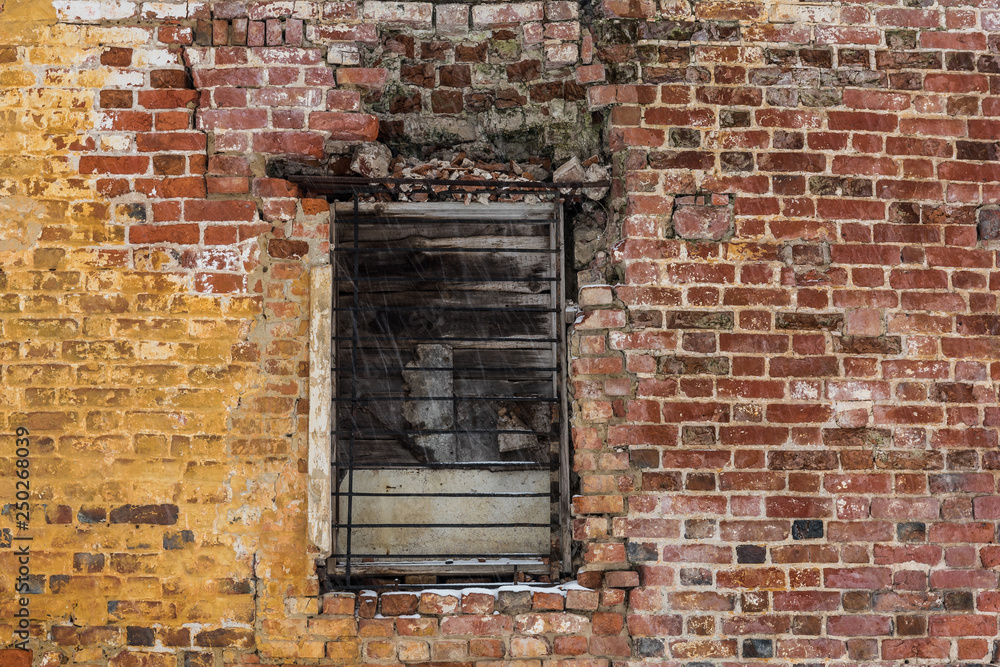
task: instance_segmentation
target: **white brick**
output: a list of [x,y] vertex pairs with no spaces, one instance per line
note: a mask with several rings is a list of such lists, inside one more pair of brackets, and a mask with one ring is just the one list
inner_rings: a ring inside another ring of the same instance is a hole
[[607,305],[613,303],[613,295],[611,287],[602,285],[593,285],[580,288],[580,304],[584,306],[601,305]]
[[558,21],[577,20],[579,17],[579,3],[566,0],[557,0],[559,1],[549,2],[545,5],[546,19],[549,21]]
[[389,2],[378,0],[369,0],[364,3],[362,16],[367,20],[387,25],[402,24],[423,28],[432,28],[433,14],[433,7],[432,3],[402,2]]
[[523,26],[524,44],[536,44],[544,41],[544,29],[542,23],[528,23]]
[[209,67],[213,65],[214,61],[214,49],[207,47],[189,47],[184,50],[184,58],[185,62],[188,67]]
[[327,59],[328,63],[338,65],[359,65],[361,60],[360,55],[360,51],[357,45],[350,43],[333,43],[328,46],[328,52]]
[[134,151],[135,149],[132,145],[132,139],[129,135],[107,134],[100,137],[100,150],[106,152],[115,152]]
[[556,66],[562,66],[576,63],[578,58],[578,50],[576,44],[568,43],[563,44],[547,45],[545,48],[546,59],[547,63]]
[[777,23],[815,23],[834,24],[838,22],[840,8],[827,4],[806,4],[776,3],[770,7],[770,21]]
[[478,28],[487,28],[502,25],[541,21],[544,17],[543,2],[527,2],[525,3],[512,3],[477,5],[472,9],[473,25]]
[[167,49],[142,49],[134,51],[133,56],[133,65],[138,68],[151,67],[179,66],[183,66],[180,55],[180,51],[171,51]]
[[314,20],[320,18],[322,14],[322,4],[318,2],[312,2],[297,0],[294,2],[293,17],[305,20]]
[[141,14],[143,18],[152,19],[184,19],[188,17],[188,7],[187,3],[147,2],[142,4]]
[[469,6],[462,4],[442,4],[436,6],[436,25],[438,34],[445,35],[460,35],[468,33],[469,29]]
[[94,26],[86,28],[87,41],[94,43],[112,44],[125,47],[130,46],[137,46],[148,43],[152,40],[152,30],[148,28],[110,26],[112,27]]
[[262,20],[270,18],[280,18],[292,16],[296,3],[292,0],[273,0],[273,1],[249,6],[248,17],[251,20]]
[[53,5],[56,11],[59,21],[70,23],[98,23],[111,20],[120,20],[133,17],[136,13],[136,3],[123,0],[54,0]]
[[125,70],[110,70],[105,77],[105,87],[132,88],[142,88],[146,86],[144,72],[135,70],[131,71]]

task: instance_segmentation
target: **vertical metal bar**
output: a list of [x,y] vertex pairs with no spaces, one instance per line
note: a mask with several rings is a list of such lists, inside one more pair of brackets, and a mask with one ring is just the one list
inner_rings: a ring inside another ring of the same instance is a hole
[[[338,330],[337,308],[339,304],[340,275],[334,251],[337,243],[336,232],[336,206],[330,202],[330,220],[328,232],[329,258],[333,280],[331,287],[331,310],[330,314],[331,346],[331,366],[335,368],[331,372],[331,390],[330,399],[332,404],[331,417],[331,483],[334,499],[334,504],[331,512],[334,525],[341,524],[339,476],[339,443],[338,434],[340,430],[339,419],[338,383],[341,366],[339,359],[340,348]],[[333,527],[331,543],[333,553],[339,552],[339,528]],[[335,571],[337,565],[334,557],[332,567],[328,567],[328,571]]]
[[[357,317],[357,311],[351,311],[352,337],[351,386],[351,433],[348,452],[348,483],[345,558],[345,576],[347,585],[351,586],[351,567],[354,470],[354,451],[357,428],[356,413],[358,405],[358,391],[357,360],[359,336]],[[358,279],[360,274],[359,259],[359,193],[355,190],[353,199],[354,207],[353,227],[354,239],[354,250],[352,278],[353,290],[353,305],[357,306],[359,299]]]
[[[550,329],[547,333],[551,340],[550,350],[553,369],[551,373],[552,397],[558,402],[561,395],[560,374],[559,369],[561,344],[559,329],[560,314],[558,306],[560,298],[559,287],[559,234],[558,227],[560,223],[558,197],[552,201],[552,211],[548,217],[549,249],[553,251],[549,256],[549,271],[554,280],[549,286],[550,322]],[[556,458],[556,474],[555,487],[557,500],[562,497],[563,489],[561,478],[562,461],[561,448],[561,433],[564,426],[561,408],[558,419],[559,446],[560,450]],[[558,530],[561,555],[563,538],[561,534],[562,518],[561,506],[557,501],[557,526],[552,526],[549,530]],[[549,462],[552,467],[553,461],[550,442]],[[550,488],[553,486],[550,472]]]
[[[454,348],[452,348],[452,364],[453,369],[451,373],[452,391],[452,398],[451,402],[452,414],[452,431],[451,435],[452,439],[452,460],[457,462],[463,460],[460,456],[461,447],[459,443],[461,438],[459,426],[459,401],[454,397],[456,393],[455,386],[455,375],[454,368],[455,364],[454,355]],[[460,269],[456,276],[464,276],[467,272],[467,268],[464,262],[458,262]],[[448,272],[443,270],[442,275],[447,276]]]
[[565,280],[566,262],[564,216],[562,203],[557,194],[555,205],[558,213],[557,230],[558,247],[557,288],[559,293],[558,308],[561,312],[555,313],[558,338],[560,342],[560,353],[557,358],[559,370],[560,426],[559,496],[560,540],[562,563],[562,572],[567,573],[572,572],[571,524],[570,503],[571,496],[570,481],[570,471],[569,424],[567,385],[569,354],[565,316],[566,295]]

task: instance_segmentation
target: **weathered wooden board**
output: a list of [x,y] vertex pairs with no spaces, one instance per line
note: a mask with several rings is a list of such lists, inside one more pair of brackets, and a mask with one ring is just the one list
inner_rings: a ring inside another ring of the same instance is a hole
[[[357,465],[422,463],[430,461],[516,461],[549,462],[557,429],[552,427],[551,404],[539,401],[467,400],[461,397],[555,397],[553,372],[527,368],[556,368],[554,345],[559,318],[554,310],[558,256],[553,245],[554,206],[433,204],[421,205],[363,204],[359,209],[364,217],[353,219],[353,204],[336,205],[337,313],[335,366],[339,376],[338,430],[353,431],[353,460]],[[418,348],[445,344],[454,369],[445,384],[450,392],[437,398],[414,391],[421,372],[443,378],[441,369],[413,370]],[[498,441],[497,424],[527,423],[542,410],[549,422],[531,425],[537,435]],[[412,414],[447,414],[454,435],[421,434]],[[390,401],[350,401],[351,396],[394,398]],[[346,457],[345,438],[340,438],[338,459]],[[460,249],[495,249],[491,252],[464,252]],[[509,341],[510,337],[534,339],[539,342]],[[355,243],[364,251],[351,253]]]

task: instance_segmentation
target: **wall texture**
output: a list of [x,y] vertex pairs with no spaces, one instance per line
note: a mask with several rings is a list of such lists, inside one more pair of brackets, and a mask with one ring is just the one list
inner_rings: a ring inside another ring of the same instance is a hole
[[[0,16],[0,489],[0,638],[2,667],[81,665],[120,667],[234,667],[253,664],[410,664],[599,667],[636,661],[659,665],[985,663],[1000,661],[998,446],[1000,170],[1000,7],[992,0],[834,2],[623,0],[462,4],[377,1],[164,2],[116,0],[7,0]],[[456,145],[482,161],[530,160],[547,170],[573,156],[598,158],[614,170],[606,209],[578,217],[581,315],[572,335],[574,522],[580,584],[534,593],[321,595],[305,530],[309,268],[326,261],[329,209],[280,178],[283,160],[345,171],[355,145],[377,139],[405,157],[426,157]],[[31,517],[17,526],[17,471],[29,470]],[[29,455],[19,468],[16,437],[27,431]],[[18,548],[30,548],[30,570],[21,576]]]

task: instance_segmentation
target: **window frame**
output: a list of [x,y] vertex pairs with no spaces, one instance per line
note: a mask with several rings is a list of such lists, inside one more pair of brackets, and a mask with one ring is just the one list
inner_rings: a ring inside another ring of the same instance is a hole
[[[332,259],[336,243],[335,224],[338,202],[330,201],[330,259],[325,265],[312,267],[310,274],[310,331],[308,499],[308,529],[310,542],[317,552],[317,560],[327,560],[335,550],[337,542],[335,524],[336,438],[332,436],[337,379],[330,362],[335,349],[333,342],[336,291],[335,269]],[[550,553],[550,563],[546,564],[539,554],[540,567],[500,567],[511,576],[522,570],[535,574],[549,573],[554,569],[564,574],[572,570],[571,502],[569,447],[568,373],[569,353],[566,313],[566,257],[563,198],[551,184],[537,184],[542,186],[543,201],[554,208],[553,226],[555,231],[555,264],[558,268],[554,313],[558,342],[554,347],[558,370],[557,388],[559,419],[558,462],[556,480],[557,496],[548,506],[557,512],[558,520],[551,523],[548,535],[558,534],[559,553]],[[397,564],[387,568],[366,568],[370,571],[396,571],[399,575],[414,574],[470,575],[481,570],[498,571],[497,563],[488,561],[481,567],[470,567],[468,563],[430,563],[416,557],[407,565]],[[356,212],[360,193],[355,185],[350,192]],[[489,184],[488,192],[493,192],[497,184]],[[468,204],[487,208],[488,204]],[[552,568],[551,561],[557,561],[557,568]]]

